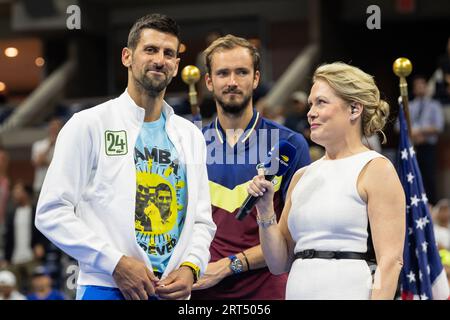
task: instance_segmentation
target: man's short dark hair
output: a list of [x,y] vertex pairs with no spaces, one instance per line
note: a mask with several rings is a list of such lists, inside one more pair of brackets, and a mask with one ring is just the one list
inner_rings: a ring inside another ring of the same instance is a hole
[[421,74],[416,74],[415,76],[414,74],[412,81],[413,79],[413,82],[417,80],[422,80],[426,82],[427,82],[427,77],[425,75]]
[[34,192],[33,187],[29,184],[26,183],[22,180],[17,180],[14,184],[15,186],[19,185],[27,195],[27,196],[32,197]]
[[50,276],[50,274],[48,270],[45,266],[41,265],[39,265],[33,270],[32,274],[32,278],[43,276]]
[[133,50],[135,49],[140,39],[141,31],[144,29],[153,29],[161,32],[170,34],[176,36],[179,40],[179,27],[177,23],[171,18],[165,15],[161,14],[150,14],[142,17],[137,20],[132,27],[130,31],[128,36],[127,47]]
[[161,191],[166,191],[170,192],[170,193],[172,196],[170,188],[167,184],[163,183],[161,183],[157,185],[155,189],[155,193],[158,194],[160,190]]
[[27,184],[24,185],[24,190],[30,198],[31,197],[33,196],[33,187],[31,185]]

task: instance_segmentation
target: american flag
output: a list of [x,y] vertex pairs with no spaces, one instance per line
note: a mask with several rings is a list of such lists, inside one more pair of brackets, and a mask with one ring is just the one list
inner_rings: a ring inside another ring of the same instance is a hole
[[418,299],[422,300],[435,299],[448,299],[449,295],[449,289],[446,274],[441,262],[438,250],[436,245],[431,217],[428,206],[428,200],[423,186],[421,174],[418,165],[414,149],[409,140],[407,124],[402,105],[400,105],[399,112],[400,136],[398,170],[399,176],[406,195],[406,228],[407,232],[405,240],[404,255],[404,265],[400,276],[401,284],[401,296],[403,300],[407,300]]

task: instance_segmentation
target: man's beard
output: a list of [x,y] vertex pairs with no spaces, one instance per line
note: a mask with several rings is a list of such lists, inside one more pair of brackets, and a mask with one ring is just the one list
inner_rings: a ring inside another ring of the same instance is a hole
[[241,103],[237,102],[238,101],[233,102],[229,102],[227,103],[214,93],[213,95],[215,100],[216,100],[224,112],[230,115],[237,116],[241,115],[244,111],[248,105],[252,97],[252,93],[248,94],[247,96],[243,94],[243,99]]
[[145,93],[152,97],[157,97],[161,92],[167,88],[173,77],[169,77],[166,73],[162,71],[160,71],[164,73],[165,77],[161,77],[161,79],[156,79],[146,75],[149,70],[146,70],[146,73],[140,77],[140,79],[135,78],[135,80],[138,84],[141,88],[142,87]]
[[161,218],[166,219],[170,216],[170,206],[162,206],[158,208],[160,210],[160,214]]

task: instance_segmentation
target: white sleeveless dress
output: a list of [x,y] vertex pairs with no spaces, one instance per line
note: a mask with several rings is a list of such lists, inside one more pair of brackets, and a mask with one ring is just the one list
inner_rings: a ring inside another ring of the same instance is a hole
[[[295,244],[294,253],[309,249],[314,249],[320,251],[342,251],[367,252],[368,222],[367,204],[360,198],[357,189],[357,180],[361,171],[369,161],[382,155],[374,151],[366,151],[346,158],[334,160],[327,160],[323,158],[313,163],[307,168],[292,192],[291,198],[292,204],[288,219],[288,227]],[[289,275],[286,291],[286,299],[370,299],[372,278],[370,270],[365,260],[335,259],[316,259],[298,259],[293,262]]]

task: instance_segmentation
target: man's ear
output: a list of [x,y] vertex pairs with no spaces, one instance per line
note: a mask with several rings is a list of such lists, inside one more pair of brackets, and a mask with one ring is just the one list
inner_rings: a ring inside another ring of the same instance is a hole
[[253,83],[253,89],[255,90],[258,86],[260,78],[260,73],[258,70],[256,71],[255,72]]
[[132,62],[132,50],[126,47],[125,46],[122,50],[122,54],[121,57],[122,63],[125,67],[129,68],[131,66]]
[[213,87],[212,80],[208,72],[207,74],[206,72],[205,79],[206,86],[211,93],[213,91]]

